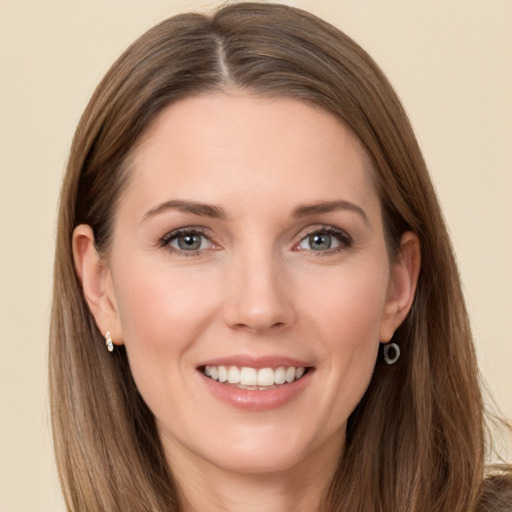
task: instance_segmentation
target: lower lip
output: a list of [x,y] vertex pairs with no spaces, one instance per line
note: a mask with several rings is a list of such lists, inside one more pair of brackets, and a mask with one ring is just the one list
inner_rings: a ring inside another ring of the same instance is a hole
[[241,409],[249,411],[265,411],[281,407],[294,399],[303,391],[310,381],[314,370],[310,368],[301,378],[291,383],[282,384],[267,390],[247,390],[238,388],[226,383],[221,383],[208,377],[201,372],[203,381],[210,391],[216,398],[229,405]]

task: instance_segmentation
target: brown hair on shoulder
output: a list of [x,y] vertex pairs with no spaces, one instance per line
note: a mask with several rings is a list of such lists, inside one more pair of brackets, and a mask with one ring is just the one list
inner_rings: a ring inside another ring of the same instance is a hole
[[510,512],[512,509],[512,467],[501,468],[496,474],[493,474],[484,480],[481,489],[481,494],[475,512]]

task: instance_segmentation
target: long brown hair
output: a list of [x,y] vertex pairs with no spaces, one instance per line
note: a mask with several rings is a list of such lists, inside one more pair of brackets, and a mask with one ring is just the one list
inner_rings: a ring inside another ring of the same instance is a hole
[[333,480],[327,483],[322,511],[383,512],[473,511],[479,499],[484,473],[485,442],[483,405],[475,354],[455,260],[438,202],[413,131],[399,100],[382,72],[364,50],[336,28],[301,10],[277,4],[242,3],[221,8],[210,17],[198,14],[180,14],[157,25],[132,44],[112,67],[94,92],[75,133],[63,186],[59,211],[50,342],[50,388],[54,443],[61,482],[69,510],[74,512],[179,511],[180,501],[157,434],[154,419],[135,387],[123,347],[110,355],[84,299],[73,264],[71,241],[74,228],[83,223],[92,226],[98,251],[107,254],[116,207],[125,181],[131,153],[157,113],[173,102],[193,94],[238,88],[257,95],[293,97],[316,105],[336,115],[362,142],[373,164],[373,179],[381,200],[389,251],[392,256],[398,249],[400,237],[408,229],[419,235],[423,263],[412,311],[393,337],[403,353],[399,363],[391,367],[378,362],[368,391],[349,419],[345,448]]

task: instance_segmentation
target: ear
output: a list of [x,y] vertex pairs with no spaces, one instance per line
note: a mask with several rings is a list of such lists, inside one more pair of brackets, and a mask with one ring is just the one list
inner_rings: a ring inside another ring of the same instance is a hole
[[122,336],[116,299],[111,274],[105,259],[101,258],[96,249],[93,230],[89,225],[81,224],[74,229],[72,245],[75,267],[80,280],[86,301],[98,327],[103,335],[109,330],[115,344],[121,344]]
[[399,253],[391,265],[391,273],[387,299],[384,309],[380,332],[380,341],[385,343],[390,341],[395,331],[405,319],[411,308],[414,299],[421,263],[421,252],[419,240],[416,234],[407,231],[401,238]]

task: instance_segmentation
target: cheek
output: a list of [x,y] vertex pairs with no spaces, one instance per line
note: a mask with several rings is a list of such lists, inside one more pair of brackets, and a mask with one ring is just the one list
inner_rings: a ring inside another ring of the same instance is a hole
[[164,264],[159,266],[152,262],[147,263],[143,260],[131,264],[115,276],[115,286],[117,303],[124,341],[128,344],[144,343],[156,347],[161,343],[167,346],[166,338],[178,337],[187,339],[187,334],[199,326],[204,318],[215,308],[213,291],[215,287],[211,277],[206,276],[200,272],[186,272],[170,268]]
[[190,349],[197,341],[216,312],[214,285],[212,280],[200,275],[193,275],[152,264],[145,265],[143,261],[139,264],[134,262],[114,276],[119,319],[132,373],[138,388],[150,403],[152,398],[143,392],[147,389],[152,394],[163,392],[178,378],[178,372],[190,370],[189,358]]
[[[379,332],[387,295],[388,277],[387,269],[378,266],[372,271],[371,267],[347,267],[334,272],[323,280],[315,279],[301,292],[304,311],[309,311],[309,316],[316,319],[316,325],[327,337],[334,344],[332,348],[343,345],[354,350],[364,350],[365,340],[379,342]],[[314,293],[305,293],[306,288]]]
[[323,305],[316,313],[317,323],[317,332],[321,336],[323,343],[322,349],[329,355],[331,368],[330,379],[337,381],[339,385],[333,385],[332,389],[343,388],[348,399],[351,395],[361,396],[369,382],[375,364],[379,343],[379,335],[383,303],[382,297],[374,287],[369,287],[365,291],[359,282],[359,287],[350,293],[339,291],[330,301],[324,300]]
[[345,272],[340,272],[327,281],[322,292],[317,286],[314,296],[310,297],[308,319],[312,330],[309,337],[316,340],[317,352],[323,353],[323,360],[326,365],[322,378],[324,393],[319,397],[320,407],[330,411],[326,424],[333,431],[346,421],[364,394],[370,382],[376,362],[379,344],[380,325],[387,292],[386,268],[381,271],[377,268],[374,272],[362,271],[352,268]]

